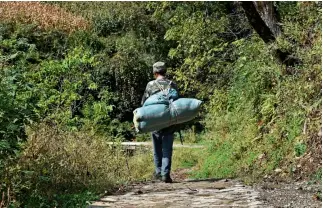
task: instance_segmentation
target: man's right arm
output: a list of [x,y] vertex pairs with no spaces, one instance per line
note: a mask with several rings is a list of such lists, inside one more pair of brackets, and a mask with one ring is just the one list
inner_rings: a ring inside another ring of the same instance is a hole
[[146,100],[150,95],[149,91],[150,92],[149,82],[146,87],[145,91],[142,97],[141,105],[143,106],[143,105]]

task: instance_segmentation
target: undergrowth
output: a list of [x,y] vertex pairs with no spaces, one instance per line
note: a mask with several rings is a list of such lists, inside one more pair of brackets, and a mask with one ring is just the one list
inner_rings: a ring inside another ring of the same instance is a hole
[[116,187],[134,180],[146,179],[151,177],[152,169],[152,156],[146,152],[139,152],[130,157],[120,146],[112,146],[107,144],[106,139],[84,132],[67,132],[52,124],[43,124],[33,128],[29,128],[27,142],[23,145],[23,150],[17,163],[7,164],[6,179],[10,184],[7,188],[8,192],[15,191],[15,197],[7,200],[10,200],[11,207],[83,207],[91,200],[95,200],[103,193],[113,192]]

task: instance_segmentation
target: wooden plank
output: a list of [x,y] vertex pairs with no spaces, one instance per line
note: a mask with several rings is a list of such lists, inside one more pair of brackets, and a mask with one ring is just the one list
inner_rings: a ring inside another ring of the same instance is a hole
[[[115,142],[108,142],[108,144],[113,145],[119,145],[131,147],[152,147],[152,142],[123,142],[119,143]],[[173,144],[173,148],[203,148],[206,146],[195,144],[182,144],[184,145],[178,144]]]

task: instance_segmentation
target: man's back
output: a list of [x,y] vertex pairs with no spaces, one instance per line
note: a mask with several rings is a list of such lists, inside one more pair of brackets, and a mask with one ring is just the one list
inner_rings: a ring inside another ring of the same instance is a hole
[[141,106],[142,105],[143,105],[147,98],[148,98],[152,95],[161,91],[161,89],[159,88],[166,89],[169,87],[170,84],[170,87],[178,91],[177,84],[172,81],[164,77],[159,77],[155,80],[151,81],[147,84],[145,92],[142,98]]
[[[146,100],[152,95],[161,91],[161,89],[159,88],[167,89],[169,86],[174,89],[177,90],[179,96],[179,92],[176,83],[164,77],[159,77],[155,80],[151,81],[147,84],[145,92],[142,98],[141,105],[143,105]],[[177,125],[173,125],[164,129],[158,131],[158,132],[169,133],[174,133],[178,129]],[[159,83],[156,83],[157,82]]]

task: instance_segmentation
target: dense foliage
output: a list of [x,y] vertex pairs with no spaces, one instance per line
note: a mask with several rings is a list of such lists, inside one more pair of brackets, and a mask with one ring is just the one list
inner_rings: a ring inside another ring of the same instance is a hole
[[[147,157],[142,155],[128,158],[117,149],[112,149],[104,142],[117,140],[148,139],[145,135],[136,135],[131,127],[132,111],[140,105],[141,97],[147,82],[152,79],[152,63],[162,60],[167,63],[170,75],[177,83],[184,96],[197,98],[205,101],[201,116],[185,130],[186,140],[208,143],[209,150],[193,156],[184,155],[183,163],[197,166],[196,177],[221,177],[249,175],[256,177],[271,173],[276,167],[285,167],[285,175],[310,176],[320,169],[321,139],[321,33],[321,2],[276,2],[275,7],[279,15],[279,24],[283,33],[273,42],[267,45],[252,28],[241,6],[234,2],[102,2],[18,3],[0,3],[0,9],[4,10],[0,20],[0,131],[0,191],[4,193],[0,207],[8,205],[26,207],[80,207],[117,183],[147,177]],[[297,58],[298,64],[291,66],[279,62],[274,53],[277,48]],[[197,126],[202,126],[203,132],[195,133]],[[295,168],[301,163],[305,168],[299,171]],[[30,15],[25,14],[26,7]]]

